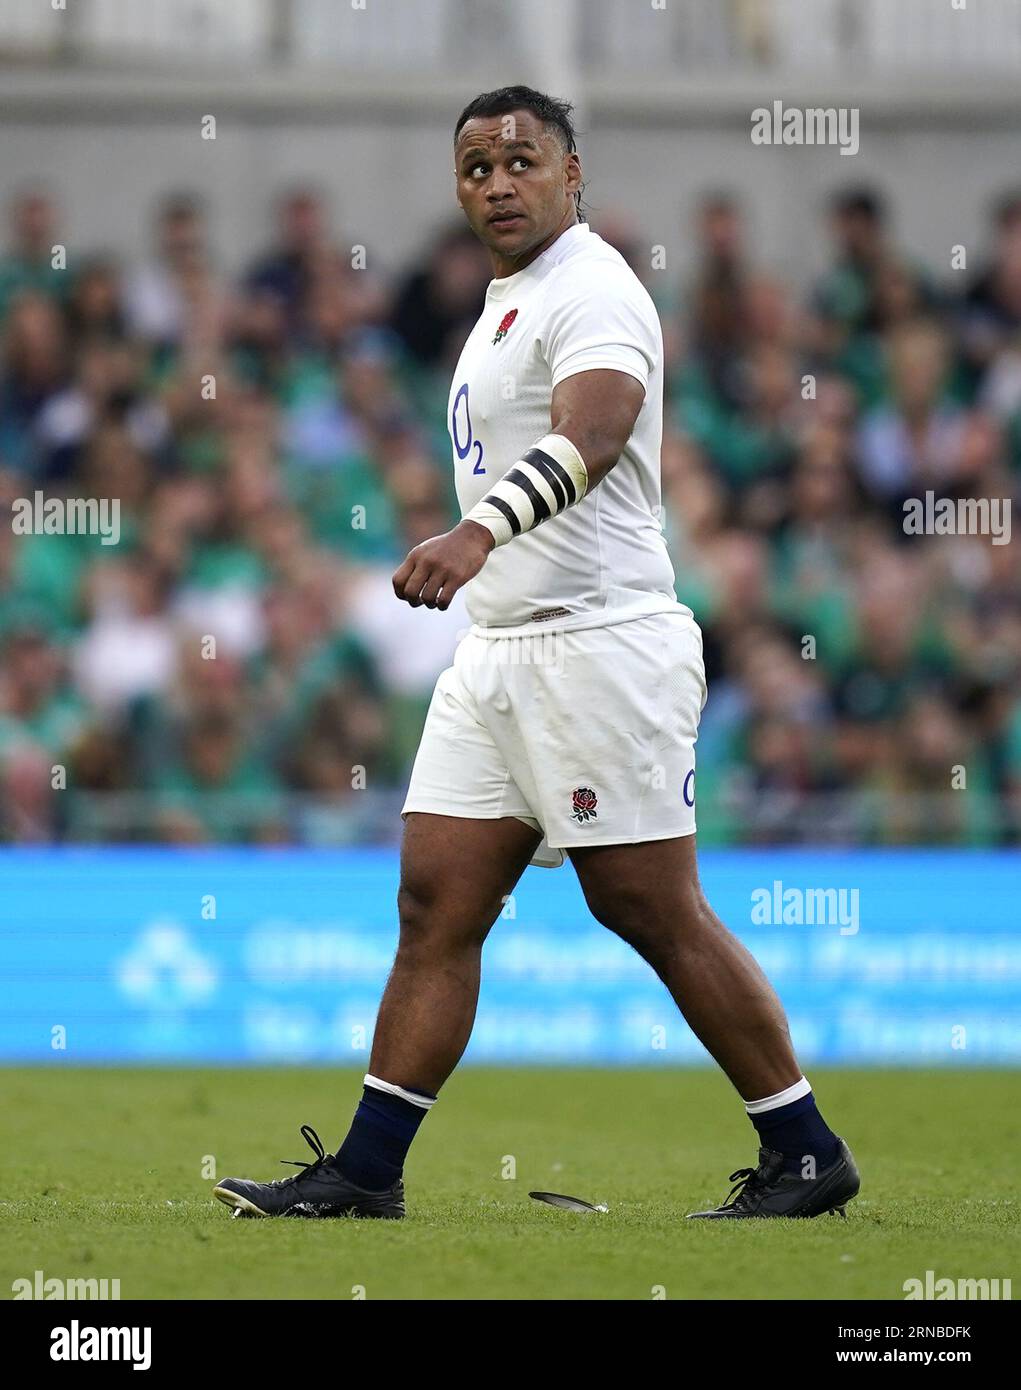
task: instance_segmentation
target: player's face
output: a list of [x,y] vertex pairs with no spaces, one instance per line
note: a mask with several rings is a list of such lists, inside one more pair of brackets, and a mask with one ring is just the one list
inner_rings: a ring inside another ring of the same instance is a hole
[[500,116],[472,118],[463,126],[455,146],[455,169],[458,200],[474,232],[491,252],[498,273],[509,273],[526,265],[576,219],[575,194],[580,186],[581,170],[577,154],[566,153],[556,135],[549,132],[532,112],[522,111]]

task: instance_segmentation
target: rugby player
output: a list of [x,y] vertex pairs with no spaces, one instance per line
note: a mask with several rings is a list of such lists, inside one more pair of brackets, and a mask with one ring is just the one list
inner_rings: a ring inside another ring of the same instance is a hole
[[295,1176],[269,1183],[226,1178],[213,1191],[243,1215],[403,1217],[403,1167],[412,1139],[468,1044],[476,1010],[483,942],[528,863],[556,867],[569,857],[594,918],[629,943],[660,976],[691,1028],[733,1084],[759,1137],[758,1164],[730,1175],[736,1186],[721,1206],[688,1214],[706,1220],[813,1216],[843,1208],[860,1186],[849,1146],[825,1123],[795,1056],[781,1003],[754,959],[713,913],[700,888],[695,851],[694,745],[706,692],[700,628],[674,592],[674,575],[659,521],[663,375],[662,331],[650,296],[621,256],[589,228],[579,212],[582,173],[569,104],[520,85],[482,94],[463,109],[454,131],[456,197],[473,231],[489,250],[494,278],[450,384],[448,419],[461,521],[451,531],[414,547],[392,578],[398,601],[443,610],[462,586],[473,626],[436,684],[403,811],[398,951],[380,1007],[363,1093],[349,1132],[334,1155],[304,1126],[316,1158]]

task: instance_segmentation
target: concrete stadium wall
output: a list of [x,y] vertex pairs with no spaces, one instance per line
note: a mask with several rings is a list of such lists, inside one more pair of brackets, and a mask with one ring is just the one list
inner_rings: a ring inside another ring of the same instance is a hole
[[[215,248],[225,267],[233,270],[266,242],[270,228],[269,204],[281,187],[310,179],[329,192],[344,244],[365,244],[371,268],[392,269],[416,254],[436,226],[460,216],[454,202],[449,136],[459,99],[448,103],[432,102],[418,120],[390,113],[359,118],[348,112],[313,114],[300,118],[226,111],[219,116],[216,141],[199,139],[199,119],[217,104],[197,100],[191,110],[76,115],[68,110],[9,112],[4,125],[0,201],[26,182],[42,181],[56,191],[66,219],[66,241],[73,254],[106,247],[135,260],[149,245],[152,205],[169,188],[195,189],[208,199]],[[907,118],[872,121],[863,107],[859,154],[847,158],[831,147],[759,148],[749,140],[752,101],[735,114],[636,119],[593,113],[584,124],[582,148],[592,220],[609,213],[631,216],[644,239],[667,247],[667,274],[684,273],[691,251],[691,212],[700,190],[721,185],[737,189],[746,201],[759,264],[798,282],[815,271],[826,252],[819,205],[829,189],[846,182],[874,181],[891,193],[901,243],[949,277],[950,246],[963,242],[973,266],[985,242],[988,199],[999,190],[1018,182],[1016,124],[1009,112],[961,118],[936,106]]]

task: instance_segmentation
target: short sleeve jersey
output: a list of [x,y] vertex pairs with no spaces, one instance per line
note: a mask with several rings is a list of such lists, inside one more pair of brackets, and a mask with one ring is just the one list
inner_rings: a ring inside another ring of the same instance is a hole
[[490,283],[483,312],[465,344],[455,372],[448,401],[448,425],[453,447],[456,489],[462,516],[484,497],[490,489],[550,429],[553,388],[576,373],[609,368],[637,378],[647,393],[629,442],[611,472],[576,505],[494,550],[465,592],[468,611],[477,629],[494,636],[552,627],[573,628],[599,626],[680,608],[674,593],[674,574],[660,523],[660,453],[662,430],[662,334],[654,302],[621,255],[582,222],[571,227],[524,270]]

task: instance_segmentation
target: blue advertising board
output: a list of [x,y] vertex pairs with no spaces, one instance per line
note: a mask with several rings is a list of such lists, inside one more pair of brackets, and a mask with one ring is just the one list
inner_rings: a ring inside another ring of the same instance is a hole
[[[0,1060],[45,1063],[366,1063],[375,1013],[396,944],[397,856],[392,849],[346,851],[65,848],[0,851],[3,920],[0,926]],[[760,961],[783,1000],[802,1062],[986,1066],[1021,1063],[1021,858],[1016,853],[948,850],[860,851],[707,849],[700,858],[703,885],[717,912]],[[709,1060],[652,972],[633,951],[590,918],[572,868],[528,870],[491,934],[483,956],[483,986],[477,1023],[466,1061],[493,1063],[700,1064]]]

